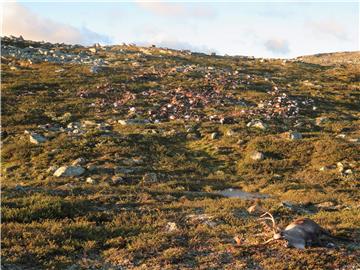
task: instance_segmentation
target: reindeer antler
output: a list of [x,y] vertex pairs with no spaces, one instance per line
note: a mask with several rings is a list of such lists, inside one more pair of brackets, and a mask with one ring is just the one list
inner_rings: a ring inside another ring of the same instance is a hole
[[265,212],[264,214],[260,216],[259,220],[268,220],[272,221],[273,229],[277,228],[276,227],[276,223],[274,218],[272,214],[268,212]]

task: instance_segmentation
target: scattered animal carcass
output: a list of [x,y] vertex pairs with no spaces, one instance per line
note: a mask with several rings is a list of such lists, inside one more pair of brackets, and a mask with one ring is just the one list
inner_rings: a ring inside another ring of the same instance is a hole
[[[272,237],[262,244],[266,244],[276,240],[286,240],[286,246],[301,249],[305,249],[306,246],[317,245],[323,245],[322,240],[324,236],[327,237],[340,240],[349,241],[349,239],[340,237],[333,236],[329,232],[314,221],[308,218],[300,218],[295,220],[285,227],[285,229],[281,229],[277,226],[274,218],[272,214],[267,212],[260,216],[260,220],[264,221],[269,220],[272,222],[271,229],[273,233]],[[335,246],[331,243],[326,246]],[[265,221],[264,223],[268,228],[269,226]]]

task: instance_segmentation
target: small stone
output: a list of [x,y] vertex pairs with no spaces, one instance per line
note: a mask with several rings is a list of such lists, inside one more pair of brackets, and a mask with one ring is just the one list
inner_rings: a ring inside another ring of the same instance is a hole
[[351,169],[347,169],[347,171],[346,169],[344,173],[348,175],[353,174],[353,171]]
[[267,125],[260,120],[254,120],[250,121],[247,125],[247,127],[252,127],[257,128],[262,130],[266,130],[267,129]]
[[79,166],[62,166],[55,171],[54,176],[59,177],[65,177],[78,176],[82,175],[85,171],[85,169]]
[[297,132],[289,132],[289,139],[292,140],[298,140],[302,139],[302,134]]
[[335,137],[337,138],[341,138],[344,139],[346,136],[346,134],[339,134]]
[[89,50],[90,52],[95,54],[97,52],[97,48],[89,48]]
[[265,157],[263,153],[258,151],[254,151],[251,155],[252,156],[250,156],[252,160],[257,161],[263,160]]
[[338,170],[340,173],[344,171],[344,165],[340,162],[338,162],[336,166],[337,166]]
[[211,139],[214,140],[219,138],[219,134],[217,132],[213,132],[210,136]]
[[327,171],[329,168],[327,166],[323,166],[319,168],[319,171]]
[[86,161],[85,158],[81,157],[77,159],[72,162],[73,167],[74,166],[81,165],[85,164]]
[[96,181],[90,177],[89,177],[87,178],[86,179],[86,183],[91,184],[96,184]]
[[171,232],[178,231],[178,228],[176,223],[172,222],[168,222],[165,229],[167,232]]
[[156,182],[158,180],[157,177],[156,173],[147,173],[143,176],[142,180],[145,182]]
[[33,134],[30,134],[30,142],[34,144],[38,144],[36,145],[43,143],[47,141],[47,139],[43,136],[39,134],[35,133],[31,133]]

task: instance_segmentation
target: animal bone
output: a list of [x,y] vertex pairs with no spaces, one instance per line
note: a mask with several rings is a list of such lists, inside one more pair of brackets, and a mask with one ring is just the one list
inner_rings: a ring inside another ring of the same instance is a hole
[[281,230],[276,224],[275,220],[270,213],[267,212],[261,216],[260,220],[268,220],[272,221],[273,237],[263,243],[266,244],[271,242],[277,240],[283,239],[287,241],[287,247],[294,247],[300,249],[304,249],[308,245],[315,243],[319,243],[322,236],[326,236],[343,240],[349,240],[344,238],[332,236],[328,231],[323,228],[314,221],[308,218],[301,218],[297,219],[288,225],[285,229]]

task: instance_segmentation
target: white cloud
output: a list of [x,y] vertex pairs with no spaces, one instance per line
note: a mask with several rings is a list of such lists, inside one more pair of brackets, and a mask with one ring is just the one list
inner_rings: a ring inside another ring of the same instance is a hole
[[286,54],[290,52],[289,45],[288,41],[281,39],[273,38],[275,39],[270,39],[265,42],[264,45],[266,48],[268,50],[276,54]]
[[307,26],[317,34],[328,35],[329,35],[336,38],[340,40],[347,40],[349,39],[348,34],[344,26],[339,23],[339,22],[332,20],[326,20],[322,21],[314,21],[307,23]]
[[52,42],[80,44],[88,45],[96,42],[103,43],[109,43],[110,39],[108,36],[99,34],[84,27],[80,29],[64,23],[59,23],[49,19],[41,17],[24,6],[14,1],[15,2],[9,2],[2,5],[3,9],[2,35],[11,35],[18,36],[22,35],[25,39],[38,40],[44,40]]

